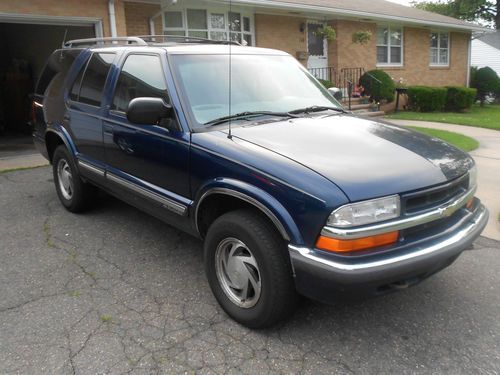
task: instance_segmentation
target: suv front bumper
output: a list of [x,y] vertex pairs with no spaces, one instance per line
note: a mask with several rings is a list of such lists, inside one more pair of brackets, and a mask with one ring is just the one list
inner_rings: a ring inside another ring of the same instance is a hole
[[451,232],[438,237],[434,237],[403,248],[387,252],[375,253],[365,257],[340,257],[322,250],[300,247],[292,245],[288,246],[294,272],[297,291],[307,297],[328,303],[334,302],[340,294],[345,296],[365,294],[378,295],[394,290],[406,288],[419,282],[451,264],[463,251],[472,247],[472,243],[481,233],[488,221],[488,210],[478,201],[475,211],[470,213],[460,226]]

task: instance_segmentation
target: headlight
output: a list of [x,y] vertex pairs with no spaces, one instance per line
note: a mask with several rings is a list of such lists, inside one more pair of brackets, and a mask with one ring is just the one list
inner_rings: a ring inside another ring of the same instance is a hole
[[469,171],[469,190],[477,185],[477,167],[474,165]]
[[342,227],[348,227],[357,226],[389,220],[400,216],[400,199],[398,195],[386,197],[372,200],[346,205],[338,209],[331,214],[327,222],[327,226]]

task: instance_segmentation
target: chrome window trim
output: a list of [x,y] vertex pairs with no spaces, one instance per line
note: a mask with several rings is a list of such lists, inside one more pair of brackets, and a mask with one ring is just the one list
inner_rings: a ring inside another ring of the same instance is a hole
[[339,228],[326,226],[321,230],[321,235],[327,237],[345,240],[361,238],[371,236],[388,232],[401,230],[431,222],[443,218],[450,216],[465,205],[474,195],[476,191],[475,186],[450,203],[445,204],[428,212],[382,223],[356,228]]
[[104,169],[99,168],[81,160],[78,160],[78,165],[84,169],[95,174],[99,175],[99,176],[104,178],[105,177],[105,173]]
[[290,238],[284,227],[279,219],[265,206],[257,200],[245,194],[231,189],[225,188],[212,188],[203,194],[200,198],[196,206],[195,215],[195,223],[197,232],[200,234],[198,223],[198,218],[199,208],[205,198],[211,195],[216,194],[220,194],[232,196],[243,200],[251,204],[256,207],[266,215],[273,223],[275,225],[282,236],[286,241],[290,241]]
[[108,172],[106,176],[108,180],[122,186],[156,202],[160,204],[165,208],[184,217],[187,213],[187,206],[184,205],[162,196],[154,192],[148,190],[138,185],[124,179],[118,176]]

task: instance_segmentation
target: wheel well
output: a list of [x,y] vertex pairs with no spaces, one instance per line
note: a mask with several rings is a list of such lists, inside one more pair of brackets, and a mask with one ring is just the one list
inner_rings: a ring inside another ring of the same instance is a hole
[[267,214],[254,205],[240,198],[224,194],[213,194],[203,199],[198,209],[196,218],[197,225],[200,235],[204,238],[211,224],[219,217],[231,211],[242,209],[249,209],[259,214],[273,227],[274,227],[281,236],[283,235]]
[[48,132],[45,137],[47,152],[48,152],[49,160],[52,164],[53,155],[55,150],[59,145],[63,145],[64,143],[62,139],[56,134],[52,132]]

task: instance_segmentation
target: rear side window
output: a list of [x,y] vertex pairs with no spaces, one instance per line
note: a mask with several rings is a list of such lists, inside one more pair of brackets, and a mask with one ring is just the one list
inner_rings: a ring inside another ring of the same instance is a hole
[[160,59],[158,55],[129,55],[124,64],[118,80],[112,106],[113,111],[127,112],[129,102],[133,99],[139,97],[154,97],[167,99],[167,91],[164,74]]
[[[94,53],[87,66],[83,78],[79,92],[78,99],[79,102],[95,106],[100,106],[103,91],[109,70],[114,59],[114,53]],[[78,84],[76,80],[74,84]]]
[[58,50],[53,53],[48,60],[44,68],[36,86],[35,93],[39,95],[45,95],[56,96],[60,94],[63,84],[68,72],[81,50]]

